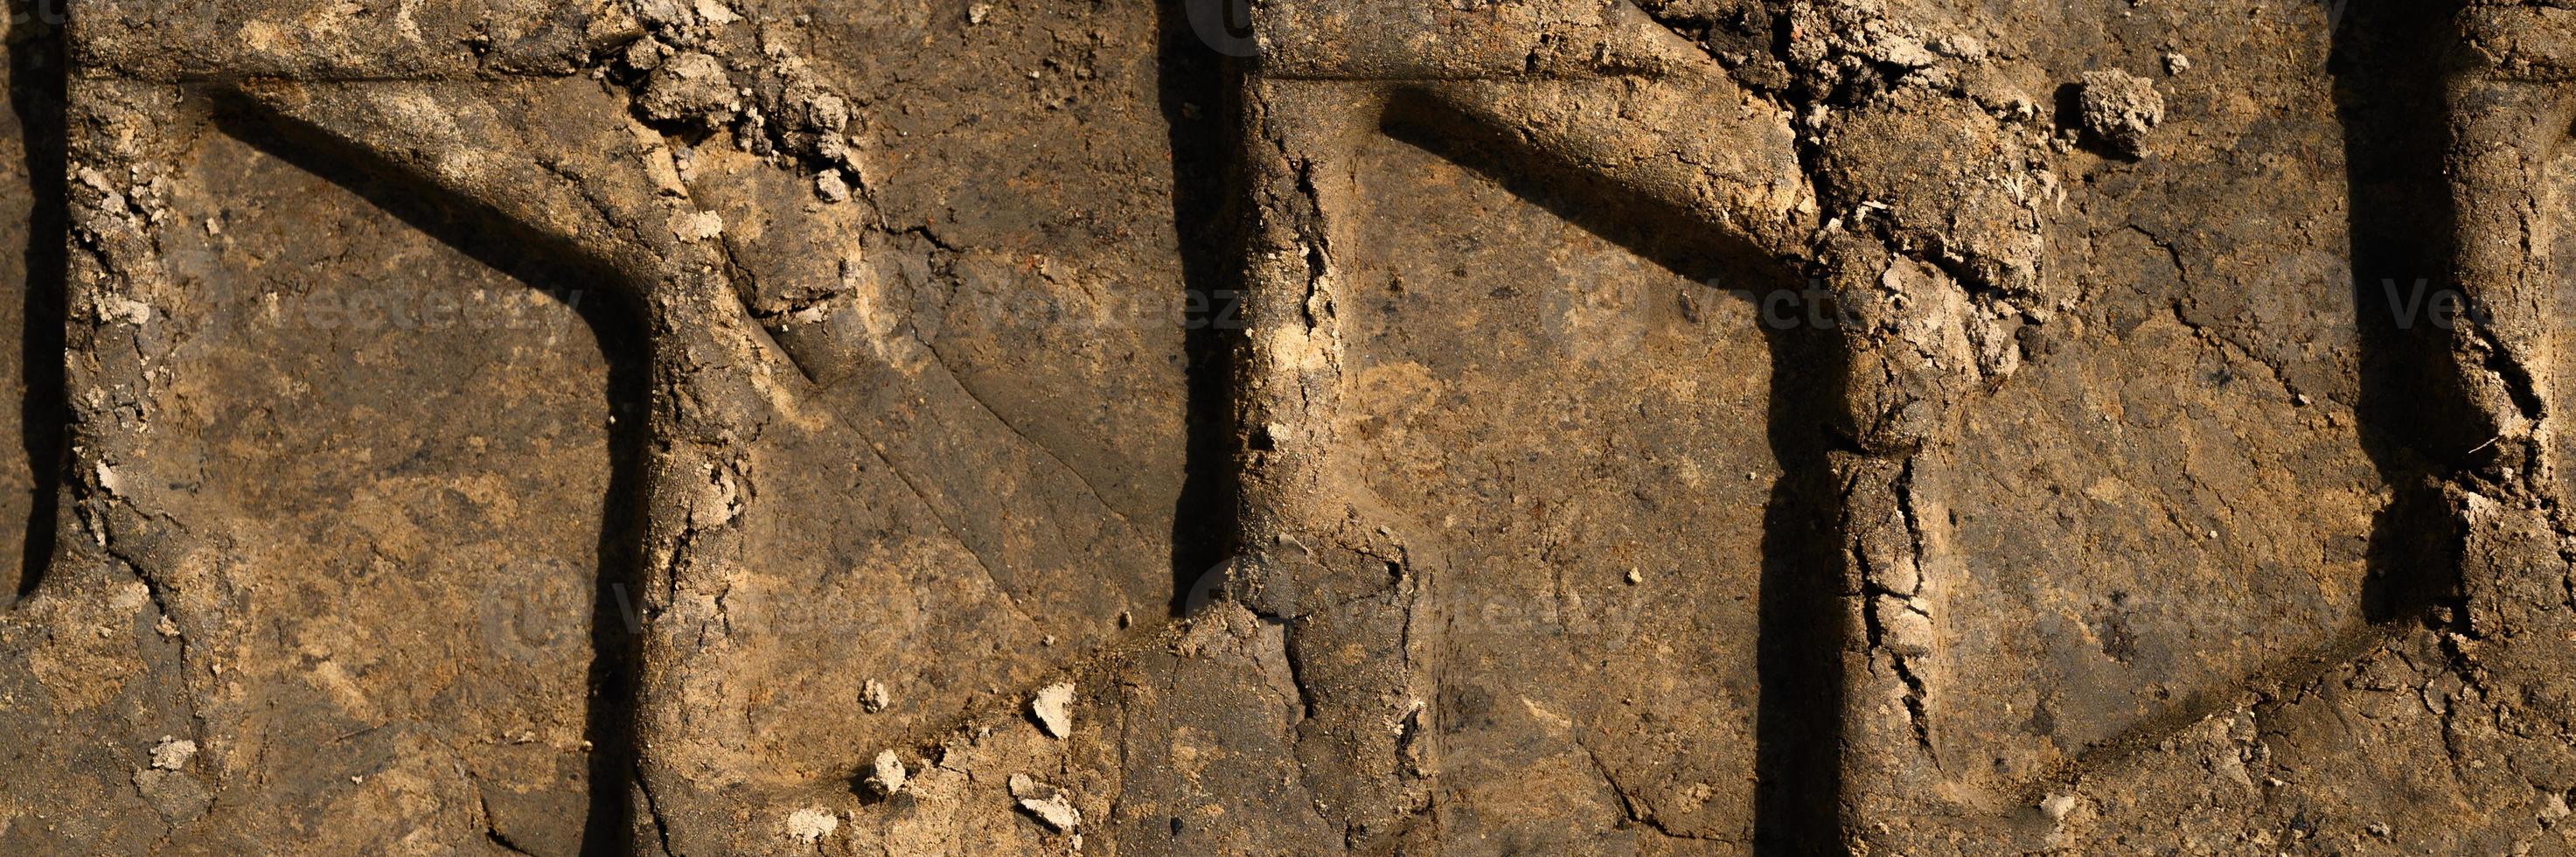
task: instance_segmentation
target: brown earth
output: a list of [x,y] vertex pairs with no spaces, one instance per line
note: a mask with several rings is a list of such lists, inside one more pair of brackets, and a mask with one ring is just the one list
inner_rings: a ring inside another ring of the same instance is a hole
[[2576,3],[2108,0],[1314,0],[820,4],[795,0],[83,0],[15,9],[0,160],[0,332],[0,384],[20,398],[0,476],[0,557],[22,557],[18,598],[0,616],[0,854],[2543,854],[2576,852],[2576,473],[2563,423],[2576,389],[2560,223],[2576,185]]

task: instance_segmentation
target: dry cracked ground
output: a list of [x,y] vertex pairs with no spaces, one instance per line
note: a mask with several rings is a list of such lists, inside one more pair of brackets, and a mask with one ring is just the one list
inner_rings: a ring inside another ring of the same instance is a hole
[[2575,252],[2576,3],[2565,0],[573,0],[23,0],[11,7],[0,179],[0,380],[17,397],[0,485],[0,553],[22,567],[0,627],[0,844],[3,854],[1069,855],[2564,854],[2576,851],[2576,353]]

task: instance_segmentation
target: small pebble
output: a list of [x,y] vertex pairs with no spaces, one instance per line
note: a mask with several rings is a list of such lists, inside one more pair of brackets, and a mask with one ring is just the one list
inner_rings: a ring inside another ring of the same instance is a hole
[[839,825],[839,819],[829,811],[821,808],[807,808],[797,810],[788,817],[786,824],[786,830],[790,837],[801,843],[813,844],[834,832]]
[[1049,735],[1059,739],[1069,737],[1071,729],[1071,714],[1069,709],[1073,699],[1075,688],[1072,683],[1058,683],[1040,689],[1029,704],[1030,711]]
[[907,767],[893,750],[885,750],[877,754],[872,763],[872,771],[866,781],[867,785],[878,794],[888,796],[898,793],[903,789],[908,778]]
[[724,226],[721,216],[714,212],[684,212],[671,215],[665,224],[680,241],[695,242],[713,239],[722,235]]
[[1058,832],[1070,832],[1079,826],[1082,817],[1078,809],[1071,804],[1065,793],[1053,786],[1038,782],[1024,774],[1013,774],[1008,781],[1009,792],[1016,800],[1018,806]]
[[815,189],[818,196],[828,203],[840,203],[849,199],[850,189],[839,170],[835,169],[828,169],[821,172],[815,180]]
[[191,740],[177,739],[173,736],[164,735],[151,751],[151,769],[180,770],[198,753],[198,745]]

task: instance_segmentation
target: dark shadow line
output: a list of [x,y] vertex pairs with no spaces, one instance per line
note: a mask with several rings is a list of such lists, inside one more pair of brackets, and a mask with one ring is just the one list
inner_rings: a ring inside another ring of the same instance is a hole
[[2373,522],[2365,558],[2364,618],[2373,623],[2426,621],[2460,596],[2461,537],[2439,479],[2462,463],[2427,451],[2469,449],[2483,440],[2458,434],[2482,423],[2452,370],[2448,344],[2431,324],[2406,324],[2396,303],[2419,290],[2428,305],[2432,293],[2451,288],[2457,218],[2443,165],[2447,148],[2445,34],[2454,30],[2448,4],[2403,0],[2350,0],[2339,19],[2328,6],[2331,51],[2328,64],[2337,114],[2343,131],[2353,303],[2359,353],[2358,401],[2353,404],[2360,442],[2394,496]]
[[638,836],[633,785],[640,748],[637,739],[642,659],[641,589],[645,576],[644,543],[647,519],[650,375],[649,347],[638,308],[620,301],[599,301],[616,309],[584,309],[584,318],[598,334],[609,367],[607,403],[616,420],[608,432],[611,466],[603,507],[591,627],[593,654],[586,678],[585,738],[593,749],[588,761],[589,810],[581,853],[598,857],[621,857],[635,853]]
[[57,543],[60,499],[67,459],[65,439],[69,418],[65,372],[65,294],[69,263],[66,102],[68,77],[63,49],[64,29],[52,19],[56,13],[30,7],[27,13],[37,34],[10,44],[10,102],[20,127],[30,208],[24,263],[20,363],[24,385],[19,416],[21,439],[31,479],[31,497],[26,521],[16,593],[21,599],[35,590],[50,567]]
[[1240,342],[1239,197],[1241,189],[1234,136],[1239,124],[1239,69],[1198,40],[1183,0],[1166,0],[1158,5],[1158,99],[1172,154],[1170,197],[1182,270],[1181,313],[1186,370],[1184,479],[1172,524],[1172,614],[1184,615],[1195,592],[1202,595],[1240,539],[1233,410],[1235,350]]
[[614,421],[607,430],[611,467],[605,492],[589,631],[593,656],[587,668],[584,735],[591,747],[587,763],[588,812],[581,847],[582,854],[621,857],[635,853],[636,815],[631,795],[636,755],[637,699],[641,654],[640,606],[634,602],[642,581],[650,353],[638,290],[607,263],[566,242],[538,233],[490,208],[410,178],[406,170],[311,127],[276,116],[254,104],[234,99],[220,103],[215,124],[226,134],[357,195],[421,233],[568,305],[591,330],[609,370],[604,398]]
[[1782,473],[1766,508],[1757,652],[1761,691],[1756,722],[1757,777],[1755,844],[1759,854],[1843,854],[1842,817],[1845,653],[1856,637],[1845,597],[1846,494],[1834,471],[1832,454],[1838,447],[1851,353],[1842,337],[1827,329],[1780,329],[1764,324],[1771,341],[1772,379],[1768,395],[1768,440]]
[[[1831,466],[1850,358],[1841,334],[1825,326],[1756,324],[1766,338],[1772,366],[1765,437],[1783,474],[1766,504],[1757,612],[1760,630],[1755,652],[1759,697],[1755,719],[1756,783],[1753,832],[1756,852],[1807,855],[1840,853],[1844,848],[1840,818],[1844,652],[1853,635],[1844,599],[1842,494]],[[1382,123],[1387,134],[1480,173],[1519,197],[1696,283],[1724,282],[1758,306],[1772,294],[1803,298],[1800,274],[1739,237],[1717,234],[1692,214],[1623,187],[1420,97],[1398,95]]]

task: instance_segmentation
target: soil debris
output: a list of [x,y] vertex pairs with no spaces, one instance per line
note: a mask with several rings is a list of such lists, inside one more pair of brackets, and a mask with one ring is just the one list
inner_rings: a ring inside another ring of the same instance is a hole
[[1029,704],[1030,712],[1050,736],[1060,739],[1070,736],[1071,731],[1071,720],[1070,707],[1075,689],[1072,683],[1058,683],[1040,689]]
[[2163,120],[2165,107],[2162,98],[2150,81],[2124,71],[2115,69],[2085,73],[2078,102],[2078,117],[2086,133],[2115,153],[2132,158],[2146,155],[2145,141],[2147,133]]

